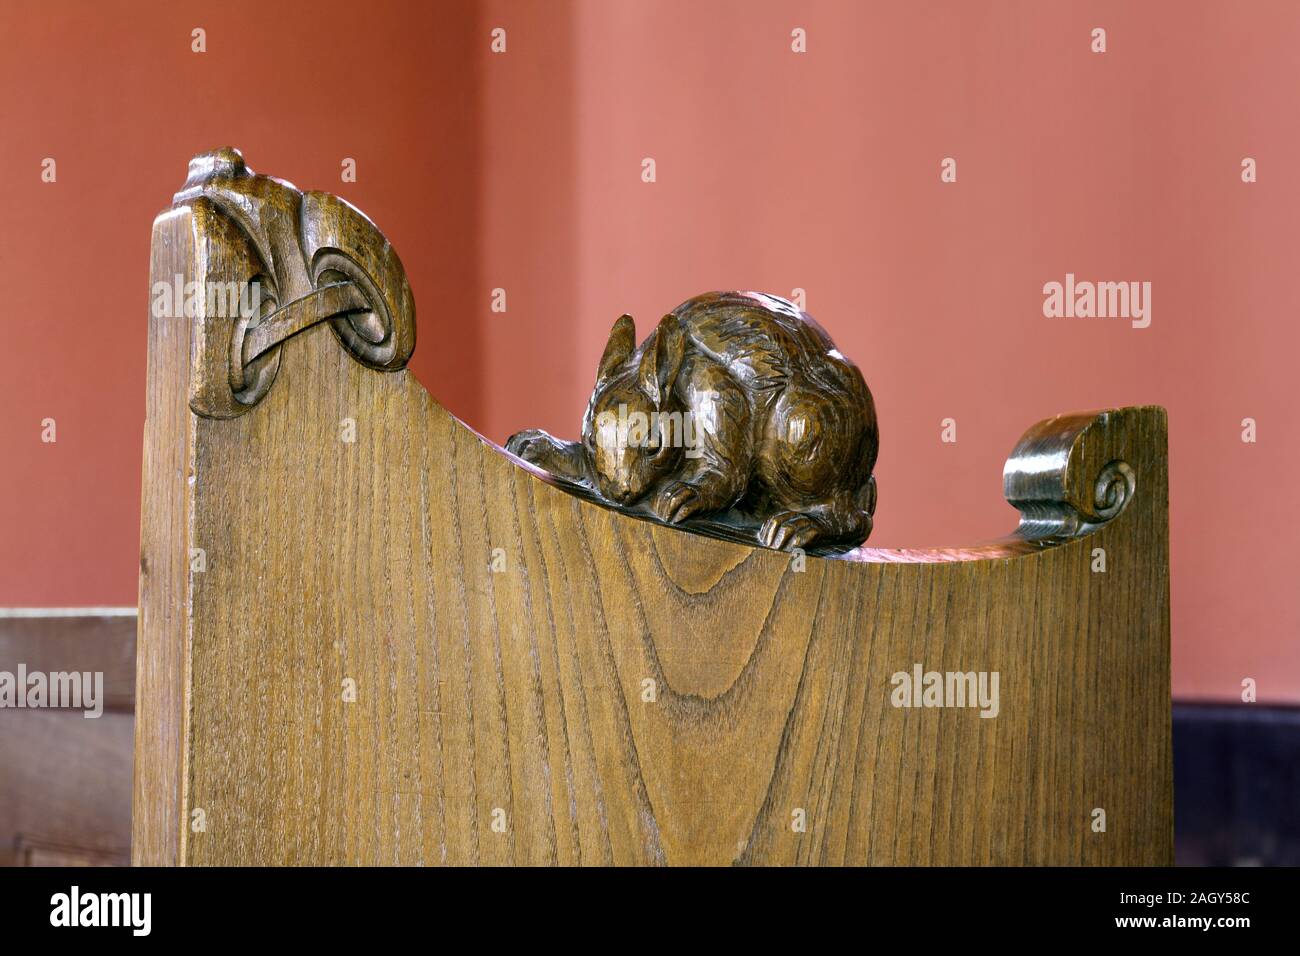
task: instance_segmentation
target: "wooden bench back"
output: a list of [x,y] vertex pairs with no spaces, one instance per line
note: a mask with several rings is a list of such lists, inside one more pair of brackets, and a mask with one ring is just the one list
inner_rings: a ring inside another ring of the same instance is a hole
[[[403,368],[415,323],[398,262],[376,228],[312,194],[281,193],[225,152],[197,158],[187,188],[154,225],[151,283],[196,283],[196,315],[151,314],[142,534],[134,857],[141,864],[1163,864],[1172,863],[1166,426],[1162,408],[1131,408],[1050,419],[1030,430],[1007,464],[1007,496],[1024,515],[1018,533],[968,549],[908,551],[863,548],[842,558],[798,558],[635,520],[554,488],[445,412]],[[278,330],[246,348],[254,332],[207,310],[205,288],[264,273],[275,287]],[[374,307],[368,317],[319,320],[358,293]],[[997,679],[996,707],[955,697]]]

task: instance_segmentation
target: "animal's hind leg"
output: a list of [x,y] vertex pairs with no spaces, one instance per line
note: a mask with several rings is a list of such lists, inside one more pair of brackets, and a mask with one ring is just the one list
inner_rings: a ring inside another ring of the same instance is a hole
[[864,428],[863,411],[852,404],[809,389],[790,387],[780,398],[770,414],[757,472],[767,493],[763,505],[775,509],[760,528],[759,539],[765,546],[786,549],[822,542],[861,543],[872,528],[871,510],[874,506],[874,487],[863,461],[862,448]]
[[812,544],[824,541],[856,544],[866,540],[872,528],[872,516],[859,506],[853,495],[842,494],[826,502],[814,504],[797,510],[782,510],[768,517],[760,529],[759,540],[765,546],[778,549],[804,548]]

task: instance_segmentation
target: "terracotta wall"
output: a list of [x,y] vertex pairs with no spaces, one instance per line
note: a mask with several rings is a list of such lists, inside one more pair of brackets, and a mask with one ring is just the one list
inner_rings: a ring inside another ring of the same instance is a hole
[[[1300,701],[1300,597],[1294,584],[1299,504],[1290,489],[1300,456],[1292,379],[1296,344],[1300,132],[1292,101],[1300,76],[1300,6],[1291,3],[927,2],[486,1],[479,3],[4,4],[0,16],[7,56],[0,59],[0,272],[8,298],[0,363],[5,387],[0,604],[128,604],[134,601],[149,220],[181,183],[189,154],[223,143],[240,146],[252,167],[346,196],[380,224],[403,256],[417,297],[420,331],[414,371],[445,405],[497,441],[524,424],[573,433],[608,326],[622,310],[636,314],[640,333],[686,296],[712,288],[806,289],[807,307],[866,372],[883,422],[876,545],[959,544],[1004,533],[1015,521],[1000,492],[1001,463],[1024,427],[1055,412],[1121,404],[1158,403],[1170,409],[1174,679],[1180,697],[1236,699],[1243,676],[1257,679],[1262,700]],[[1082,280],[1151,282],[1151,322],[1043,316],[1043,285],[1070,273]],[[41,418],[57,419],[58,443],[40,443]],[[40,182],[42,158],[58,159],[58,183]],[[342,158],[357,159],[358,182],[339,182]],[[190,30],[206,28],[208,53],[191,53]],[[940,442],[942,419],[957,420],[957,442]],[[1242,158],[1257,160],[1258,181],[1242,182]],[[956,159],[957,182],[940,181],[943,158]],[[506,52],[489,50],[494,27],[506,29]],[[1093,28],[1106,29],[1106,53],[1091,52]],[[792,29],[806,30],[807,53],[792,52]],[[1242,419],[1257,421],[1258,441],[1242,442]],[[496,288],[506,291],[506,312],[490,310]],[[642,182],[644,159],[655,160],[656,182]]]
[[[0,604],[134,604],[136,591],[150,223],[184,181],[189,156],[222,144],[241,147],[250,166],[308,187],[336,191],[380,223],[401,254],[419,302],[421,327],[415,370],[455,412],[473,421],[482,417],[480,324],[474,317],[481,184],[477,164],[479,101],[476,10],[472,3],[350,3],[42,2],[0,4],[0,211],[0,275],[9,291],[0,361],[6,396],[0,429],[5,481],[0,524],[8,532],[0,565]],[[58,441],[42,444],[40,422],[53,417]],[[41,182],[42,159],[56,159],[57,182]],[[357,182],[341,182],[343,158],[356,159]],[[192,53],[191,31],[206,30],[206,53]]]

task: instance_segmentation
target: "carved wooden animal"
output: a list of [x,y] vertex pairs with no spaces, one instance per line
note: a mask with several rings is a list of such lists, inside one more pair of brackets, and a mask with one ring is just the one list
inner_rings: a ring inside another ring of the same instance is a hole
[[878,429],[872,397],[858,368],[836,350],[829,336],[807,315],[779,297],[750,292],[716,292],[697,296],[667,314],[638,349],[632,317],[624,315],[615,323],[599,364],[596,383],[584,417],[580,442],[561,441],[536,428],[517,433],[506,443],[509,451],[549,472],[597,491],[607,503],[623,508],[644,500],[654,517],[669,523],[735,509],[759,523],[758,542],[773,548],[802,548],[814,543],[860,544],[871,532],[876,493],[873,470],[878,450]]

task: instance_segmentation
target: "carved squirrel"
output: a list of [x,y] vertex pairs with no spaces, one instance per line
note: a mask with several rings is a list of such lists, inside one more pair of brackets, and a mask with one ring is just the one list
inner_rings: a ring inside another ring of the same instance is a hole
[[873,471],[878,451],[878,430],[873,400],[859,369],[836,350],[830,338],[813,319],[782,298],[754,292],[714,292],[692,298],[669,313],[638,348],[632,317],[624,315],[614,324],[601,360],[578,442],[561,441],[538,429],[523,430],[509,438],[506,450],[551,473],[592,488],[611,505],[626,508],[643,501],[658,519],[672,523],[734,509],[759,524],[758,542],[772,548],[802,548],[812,544],[860,544],[871,532],[876,493]]

